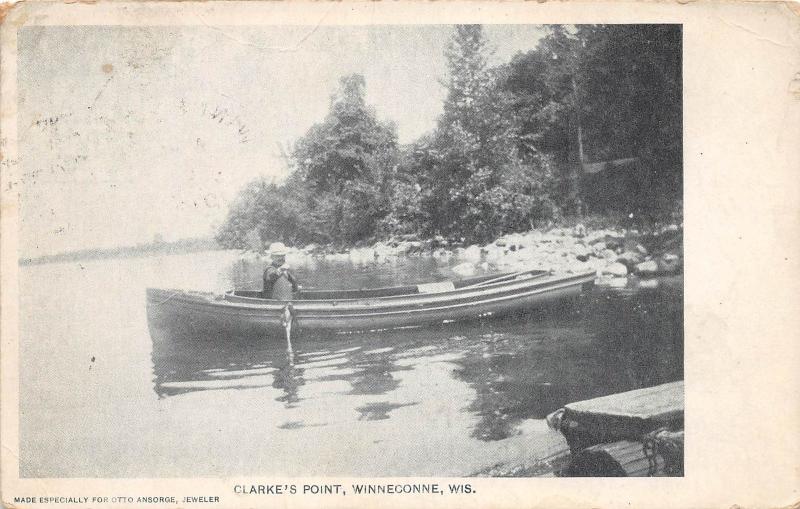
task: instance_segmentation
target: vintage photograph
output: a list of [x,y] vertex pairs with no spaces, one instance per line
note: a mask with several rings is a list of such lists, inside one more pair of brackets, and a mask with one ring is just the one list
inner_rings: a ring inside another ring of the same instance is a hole
[[[199,23],[193,26],[25,25],[16,30],[17,166],[6,190],[18,196],[19,374],[19,478],[448,477],[636,477],[684,475],[683,28],[682,24],[407,24],[231,26]],[[346,490],[468,490],[470,484],[354,484]]]

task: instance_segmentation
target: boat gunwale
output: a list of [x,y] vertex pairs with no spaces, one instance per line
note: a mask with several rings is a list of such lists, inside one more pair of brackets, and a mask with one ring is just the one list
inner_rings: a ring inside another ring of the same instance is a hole
[[[523,271],[489,274],[462,279],[435,281],[397,286],[370,288],[330,290],[311,288],[303,290],[299,293],[327,293],[334,294],[339,292],[344,293],[394,291],[401,289],[408,289],[410,293],[402,293],[380,296],[344,297],[332,299],[316,298],[307,299],[303,298],[293,300],[304,301],[323,301],[368,300],[426,295],[432,294],[428,292],[419,292],[417,288],[421,285],[452,282],[455,287],[448,292],[466,289],[480,285],[484,288],[499,284],[508,283],[517,279],[510,279],[493,283],[488,282],[497,279],[504,279],[513,276],[531,275],[529,279],[539,279],[548,275],[552,276],[552,271],[537,269],[530,269]],[[273,299],[265,299],[258,297],[250,297],[235,295],[236,290],[225,291],[225,296],[232,295],[237,298],[250,299],[260,301],[270,301]],[[454,285],[472,282],[471,284],[457,287]]]
[[[479,281],[472,285],[439,292],[425,292],[369,297],[342,298],[328,299],[295,299],[283,301],[272,299],[265,299],[258,297],[250,297],[235,295],[235,290],[226,291],[222,296],[226,302],[259,303],[271,304],[276,302],[283,303],[346,303],[354,301],[383,301],[393,299],[404,299],[429,296],[453,294],[457,292],[498,288],[502,285],[508,285],[514,283],[529,282],[534,280],[539,281],[554,281],[553,274],[535,269],[525,271],[504,273],[492,275],[497,278],[509,277],[516,274],[517,278],[485,284],[481,281],[484,277],[473,278]],[[364,290],[383,290],[388,291],[398,288],[416,288],[421,284],[428,284],[421,283],[416,285],[408,285],[392,287],[386,287]],[[360,291],[356,289],[343,289],[342,292]],[[532,276],[521,279],[518,277],[528,274]],[[453,282],[453,280],[446,280],[439,283]],[[227,298],[230,296],[235,297],[236,300]],[[332,290],[329,292],[334,293],[339,290]],[[548,274],[552,277],[547,278]]]
[[492,299],[521,297],[532,289],[543,291],[558,289],[592,281],[596,275],[593,271],[560,277],[540,278],[527,278],[519,280],[504,281],[476,287],[467,287],[436,293],[428,293],[381,297],[346,299],[320,299],[277,301],[275,300],[236,296],[236,300],[229,300],[222,296],[208,292],[194,292],[179,290],[147,289],[165,293],[174,292],[167,300],[177,298],[185,305],[198,305],[218,310],[231,310],[232,312],[263,311],[281,312],[287,305],[292,305],[296,311],[305,314],[323,311],[344,312],[366,311],[372,314],[391,312],[407,313],[416,310],[427,310],[434,306],[456,300],[452,306],[477,304]]
[[[413,309],[381,310],[356,314],[340,314],[332,315],[338,318],[356,318],[380,316],[389,316],[408,313],[440,311],[455,308],[459,308],[483,305],[490,303],[499,302],[520,298],[524,298],[552,291],[567,289],[578,285],[576,282],[570,282],[566,284],[553,285],[545,289],[538,288],[512,294],[508,295],[497,295],[484,299],[468,301],[436,306],[420,307]],[[305,311],[300,317],[304,319],[321,319],[328,318],[328,315],[310,315]]]

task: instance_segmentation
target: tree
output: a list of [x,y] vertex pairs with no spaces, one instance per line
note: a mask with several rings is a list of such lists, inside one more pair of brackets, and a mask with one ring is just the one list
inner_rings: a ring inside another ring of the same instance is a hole
[[628,207],[642,211],[649,211],[674,202],[682,193],[682,118],[681,25],[591,25],[579,27],[577,34],[582,43],[579,73],[583,95],[582,113],[585,127],[588,153],[594,160],[605,160],[623,157],[638,157],[641,161],[635,174],[625,182]]
[[[448,61],[448,93],[435,134],[427,145],[424,155],[416,156],[418,183],[422,191],[421,205],[430,219],[432,232],[475,240],[486,240],[510,230],[527,227],[542,214],[550,215],[553,207],[540,205],[550,200],[547,191],[550,169],[544,158],[537,155],[524,160],[519,149],[519,129],[511,108],[511,95],[501,87],[504,69],[487,67],[489,51],[480,25],[461,25],[456,27],[446,54]],[[528,185],[538,180],[541,185]],[[534,189],[537,195],[527,194]]]
[[353,74],[340,79],[340,88],[332,95],[330,110],[323,122],[315,125],[296,144],[293,154],[297,174],[304,182],[310,192],[308,207],[315,214],[332,240],[351,242],[366,239],[375,233],[378,223],[389,212],[387,191],[397,152],[396,132],[393,124],[380,122],[373,109],[366,105],[364,97],[365,81],[361,75]]
[[302,190],[291,184],[280,186],[262,179],[249,183],[237,197],[216,237],[218,243],[226,247],[242,249],[248,247],[248,237],[251,232],[255,232],[263,245],[274,240],[292,244],[303,241],[322,240],[302,208]]
[[503,86],[513,97],[514,113],[520,122],[520,136],[523,151],[532,150],[552,155],[561,186],[558,198],[562,207],[572,211],[570,184],[574,171],[580,171],[582,154],[587,161],[598,162],[637,157],[638,164],[613,175],[592,177],[584,183],[580,198],[598,210],[610,208],[626,212],[658,208],[657,201],[672,203],[681,193],[681,34],[679,25],[582,25],[571,30],[556,25],[534,50],[515,56],[508,67],[508,74]]
[[519,125],[519,148],[525,157],[531,157],[537,154],[547,154],[552,160],[555,183],[555,199],[567,210],[573,210],[577,207],[575,174],[579,164],[577,137],[579,121],[579,99],[577,81],[578,52],[581,42],[562,25],[554,25],[534,50],[516,55],[507,66],[505,80],[501,86],[512,95],[513,114]]
[[278,240],[291,244],[304,242],[339,243],[354,243],[374,236],[378,226],[388,213],[392,174],[396,165],[397,145],[394,125],[380,122],[372,109],[367,106],[364,99],[365,81],[359,74],[341,77],[339,89],[332,95],[329,113],[322,122],[311,127],[303,138],[298,140],[292,153],[290,175],[283,185],[268,183],[262,179],[248,185],[238,196],[217,236],[218,243],[228,247],[245,247],[248,235],[255,230],[262,242]]
[[296,144],[293,154],[297,170],[314,190],[323,192],[340,190],[349,183],[356,180],[376,182],[380,180],[383,169],[377,166],[377,160],[396,149],[397,142],[394,125],[377,121],[374,110],[365,104],[364,94],[365,82],[363,76],[356,74],[340,78],[340,88],[333,94],[329,113],[323,122],[315,125]]
[[[261,240],[350,244],[394,233],[414,233],[428,236],[441,235],[473,241],[487,241],[509,231],[524,229],[563,212],[575,212],[582,199],[598,212],[610,210],[664,213],[659,203],[673,205],[682,191],[681,28],[676,25],[587,25],[576,27],[553,26],[534,50],[516,56],[507,64],[489,67],[491,52],[480,25],[457,25],[446,50],[448,74],[444,82],[448,92],[435,130],[405,147],[398,147],[394,124],[380,121],[365,100],[365,80],[359,74],[344,76],[331,97],[329,113],[296,142],[291,158],[292,172],[283,186],[256,181],[241,192],[217,238],[222,245],[241,248],[255,231]],[[581,174],[584,160],[596,162],[632,158],[638,163],[624,171],[602,172],[596,178]]]

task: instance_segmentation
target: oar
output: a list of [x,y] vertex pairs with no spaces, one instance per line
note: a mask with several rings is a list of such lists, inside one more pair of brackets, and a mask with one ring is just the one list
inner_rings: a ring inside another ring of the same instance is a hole
[[[527,274],[533,272],[533,270],[524,270],[526,271],[521,271],[510,274],[508,274],[484,281],[463,287],[461,288],[470,288],[479,287],[503,281],[513,279],[522,275]],[[547,272],[533,276],[533,278],[545,276]]]
[[287,345],[287,350],[291,355],[292,351],[291,336],[291,331],[293,319],[292,309],[291,304],[287,304],[283,309],[282,318],[282,325],[284,326],[285,330]]

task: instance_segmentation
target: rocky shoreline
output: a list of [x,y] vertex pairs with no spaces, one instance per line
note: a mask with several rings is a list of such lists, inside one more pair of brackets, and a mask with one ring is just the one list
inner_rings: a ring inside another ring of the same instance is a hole
[[573,228],[556,228],[545,231],[533,230],[522,233],[507,234],[486,245],[465,245],[438,237],[424,241],[412,235],[400,236],[368,246],[340,250],[314,244],[299,248],[289,248],[287,259],[290,265],[306,265],[310,258],[332,261],[348,261],[359,264],[375,263],[398,257],[432,257],[459,277],[494,271],[510,272],[541,268],[560,274],[597,272],[597,284],[619,287],[628,286],[631,280],[642,286],[652,285],[655,277],[681,274],[683,269],[683,230],[681,225],[673,224],[645,232],[633,229],[603,229],[589,230],[580,224]]

